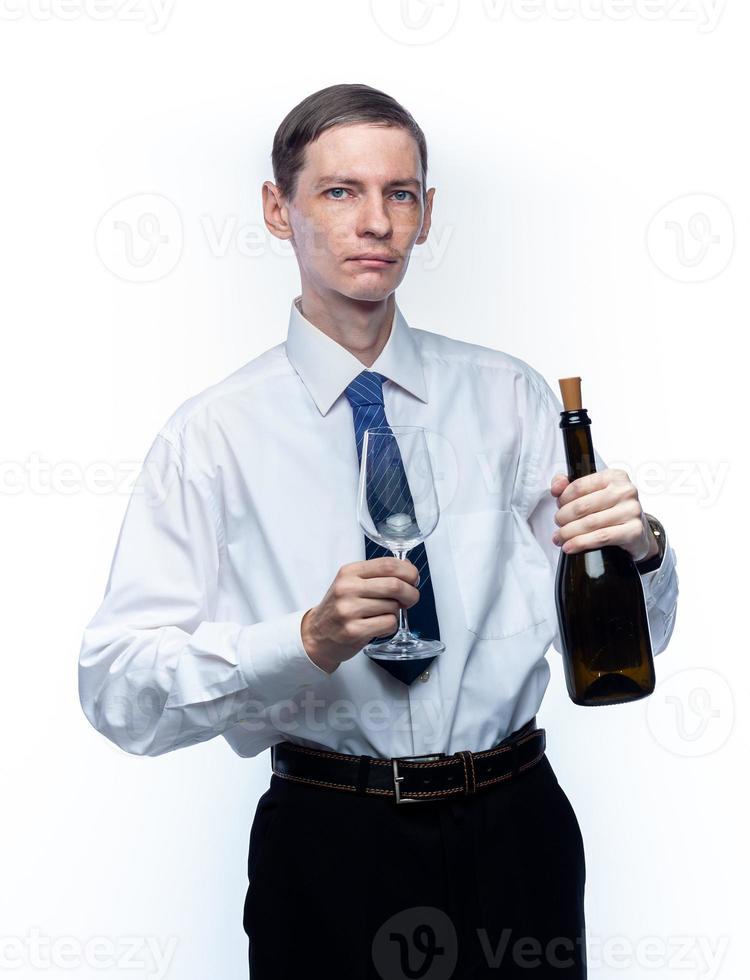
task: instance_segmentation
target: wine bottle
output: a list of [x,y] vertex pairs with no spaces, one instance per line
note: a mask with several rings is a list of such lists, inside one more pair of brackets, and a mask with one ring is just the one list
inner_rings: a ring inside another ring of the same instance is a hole
[[[656,684],[649,624],[640,574],[628,552],[619,546],[613,545],[569,554],[560,549],[555,582],[555,599],[567,690],[575,704],[590,706],[622,703],[639,699],[652,693]],[[570,481],[596,472],[590,417],[581,400],[581,377],[559,378],[564,408],[560,420]]]

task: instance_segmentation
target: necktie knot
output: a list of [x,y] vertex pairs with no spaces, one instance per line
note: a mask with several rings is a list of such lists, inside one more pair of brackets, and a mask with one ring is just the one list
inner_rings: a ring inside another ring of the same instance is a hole
[[382,386],[383,382],[388,379],[380,373],[364,369],[345,389],[345,393],[352,407],[356,407],[368,405],[384,405]]

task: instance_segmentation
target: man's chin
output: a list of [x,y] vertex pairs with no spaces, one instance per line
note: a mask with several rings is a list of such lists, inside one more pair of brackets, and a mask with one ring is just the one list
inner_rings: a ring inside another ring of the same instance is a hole
[[339,291],[350,298],[373,302],[383,300],[392,294],[403,277],[396,279],[390,276],[381,275],[365,276],[361,274],[353,280],[349,280],[339,285]]

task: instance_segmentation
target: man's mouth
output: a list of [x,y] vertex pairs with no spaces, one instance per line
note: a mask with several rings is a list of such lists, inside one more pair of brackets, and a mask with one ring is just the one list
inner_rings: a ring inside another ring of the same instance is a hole
[[384,268],[392,264],[396,264],[397,259],[377,253],[363,253],[362,255],[354,256],[348,260],[356,263],[362,266],[370,268]]

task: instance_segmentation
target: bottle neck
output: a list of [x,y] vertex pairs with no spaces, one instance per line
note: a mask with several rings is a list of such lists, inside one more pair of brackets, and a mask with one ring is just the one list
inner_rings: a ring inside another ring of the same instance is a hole
[[593,444],[591,434],[591,424],[586,408],[572,411],[562,411],[559,425],[562,431],[568,470],[568,478],[570,482],[581,477],[596,472],[596,465]]

